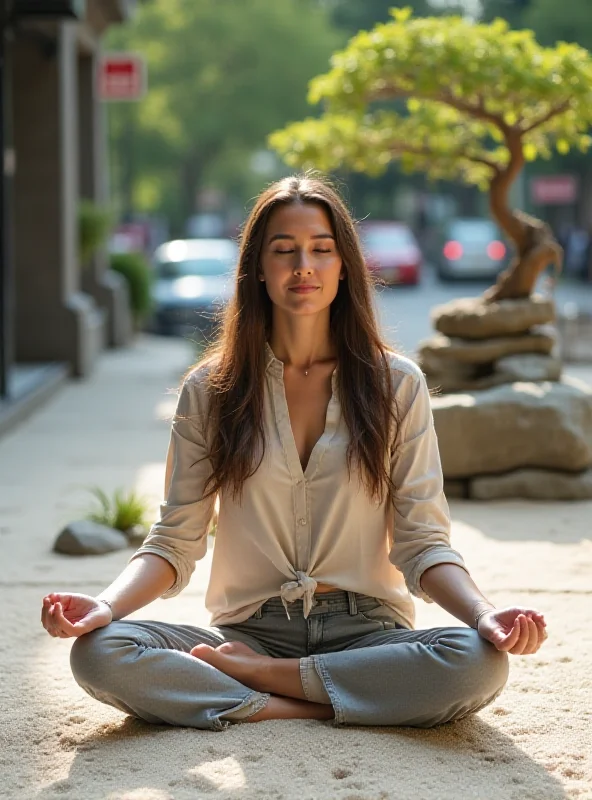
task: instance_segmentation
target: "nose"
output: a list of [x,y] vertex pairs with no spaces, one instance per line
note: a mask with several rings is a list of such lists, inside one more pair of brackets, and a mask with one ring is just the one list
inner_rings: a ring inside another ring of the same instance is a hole
[[307,253],[303,250],[298,251],[296,262],[294,268],[294,274],[298,276],[307,275],[312,274],[313,270],[312,264]]

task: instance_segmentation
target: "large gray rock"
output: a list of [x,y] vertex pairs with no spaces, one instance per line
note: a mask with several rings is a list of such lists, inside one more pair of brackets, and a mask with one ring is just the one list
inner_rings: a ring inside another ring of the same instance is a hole
[[88,520],[77,520],[68,524],[58,535],[54,544],[54,551],[71,555],[89,555],[102,554],[123,549],[129,546],[128,538],[120,531]]
[[442,395],[431,398],[445,478],[450,479],[473,477],[478,475],[502,473],[525,467],[536,467],[577,473],[592,466],[592,391],[584,382],[565,378],[561,382],[527,383],[514,383],[479,392]]
[[495,303],[487,304],[482,297],[476,298],[460,298],[434,308],[431,313],[432,322],[436,330],[448,336],[472,339],[483,339],[500,336],[514,335],[526,332],[535,326],[551,322],[555,320],[555,307],[552,300],[539,296],[531,296],[531,298],[502,300]]
[[471,341],[451,338],[439,333],[421,342],[418,353],[420,366],[426,374],[438,374],[446,371],[450,364],[457,362],[465,364],[490,364],[509,355],[531,353],[550,354],[555,346],[556,338],[554,332],[548,328],[538,328],[525,335]]
[[581,500],[592,499],[592,469],[574,474],[549,470],[531,469],[520,469],[503,475],[478,477],[470,481],[470,488],[469,495],[471,499],[486,500],[513,498],[520,498],[542,500]]

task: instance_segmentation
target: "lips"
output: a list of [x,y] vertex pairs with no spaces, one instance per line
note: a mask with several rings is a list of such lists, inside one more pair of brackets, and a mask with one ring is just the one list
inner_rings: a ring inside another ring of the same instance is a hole
[[307,294],[315,291],[320,287],[309,285],[298,285],[300,286],[289,287],[289,290],[299,294]]

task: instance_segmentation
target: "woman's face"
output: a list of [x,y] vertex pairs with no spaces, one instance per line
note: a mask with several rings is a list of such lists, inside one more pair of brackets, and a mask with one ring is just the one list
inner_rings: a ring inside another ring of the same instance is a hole
[[328,308],[335,298],[338,290],[339,280],[346,275],[337,247],[329,217],[323,205],[308,203],[293,203],[286,205],[279,205],[270,216],[265,233],[262,251],[260,280],[264,280],[270,298],[275,306],[290,314],[301,315],[313,314]]

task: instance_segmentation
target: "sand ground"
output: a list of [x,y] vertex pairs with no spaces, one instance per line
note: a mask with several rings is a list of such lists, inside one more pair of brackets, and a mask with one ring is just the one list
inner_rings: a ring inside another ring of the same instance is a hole
[[[0,510],[2,643],[0,647],[0,797],[15,800],[161,800],[195,798],[294,800],[442,800],[464,798],[507,800],[553,800],[561,798],[592,798],[592,503],[452,502],[454,546],[463,552],[476,581],[496,604],[518,602],[533,605],[546,612],[550,638],[537,656],[513,658],[508,686],[496,702],[477,716],[436,730],[335,728],[329,723],[294,721],[235,726],[222,733],[148,726],[91,700],[74,682],[68,669],[69,641],[51,639],[39,624],[40,600],[47,591],[71,590],[96,593],[120,571],[132,551],[79,559],[51,553],[55,533],[87,504],[86,487],[98,485],[105,489],[135,486],[157,504],[160,497],[172,394],[189,356],[185,343],[140,338],[131,350],[106,354],[90,381],[71,384],[34,417],[0,441]],[[203,599],[210,560],[200,562],[190,585],[179,598],[158,602],[135,616],[207,625]],[[418,602],[418,625],[448,624],[452,620],[442,609]],[[580,375],[592,381],[592,370],[579,369]]]

